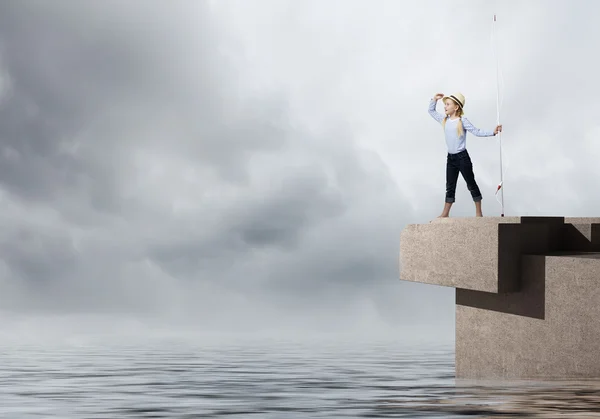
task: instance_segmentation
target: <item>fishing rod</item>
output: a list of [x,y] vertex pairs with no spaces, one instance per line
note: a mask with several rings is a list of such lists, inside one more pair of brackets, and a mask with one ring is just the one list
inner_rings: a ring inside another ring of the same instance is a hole
[[[497,17],[494,13],[492,27],[492,40],[496,42],[493,45],[493,49],[496,60],[496,85],[497,107],[497,125],[500,125],[500,109],[501,105],[500,96],[500,70],[498,52],[497,48],[496,25]],[[496,199],[498,200],[498,193],[500,190],[501,201],[498,201],[501,207],[501,217],[504,217],[504,197],[503,174],[502,149],[502,131],[498,132],[499,140],[499,150],[500,172],[500,182],[496,190]]]

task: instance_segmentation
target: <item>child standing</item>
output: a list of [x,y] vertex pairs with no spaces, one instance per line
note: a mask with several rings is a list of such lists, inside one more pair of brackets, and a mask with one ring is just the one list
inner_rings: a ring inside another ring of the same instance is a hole
[[[479,129],[473,126],[468,119],[463,116],[464,112],[465,98],[460,92],[449,96],[438,93],[431,99],[429,107],[429,114],[444,127],[446,143],[448,149],[446,171],[446,189],[445,204],[442,214],[438,217],[448,217],[452,205],[455,201],[455,193],[459,172],[462,174],[475,204],[477,217],[482,217],[481,202],[482,196],[475,179],[471,160],[466,148],[466,134],[465,129],[476,136],[483,137],[494,136],[502,130],[502,125],[498,125],[493,132]],[[445,117],[436,111],[437,100],[443,99],[445,107]]]

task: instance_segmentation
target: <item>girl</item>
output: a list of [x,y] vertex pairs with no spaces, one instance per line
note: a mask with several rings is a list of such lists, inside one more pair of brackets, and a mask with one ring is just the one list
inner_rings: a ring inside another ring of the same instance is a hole
[[[465,101],[464,96],[460,93],[448,96],[438,93],[431,99],[429,107],[429,114],[444,127],[446,143],[448,149],[446,171],[446,191],[445,204],[442,214],[437,218],[449,216],[450,209],[455,200],[455,191],[459,172],[461,173],[465,181],[475,203],[477,217],[482,217],[481,202],[482,196],[474,177],[471,159],[466,149],[466,134],[465,129],[476,136],[483,137],[494,136],[502,130],[502,125],[498,125],[493,132],[479,129],[473,126],[467,118],[463,117]],[[445,117],[436,111],[437,101],[443,98],[445,108]]]

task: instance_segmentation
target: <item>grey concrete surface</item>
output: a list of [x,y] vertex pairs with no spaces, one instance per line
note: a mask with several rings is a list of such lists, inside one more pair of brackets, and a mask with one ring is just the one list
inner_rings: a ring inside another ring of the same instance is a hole
[[407,226],[401,234],[400,257],[401,279],[456,288],[456,377],[464,379],[541,379],[600,378],[600,270],[600,218],[527,217],[440,218],[428,224]]
[[400,259],[401,279],[410,281],[489,292],[506,292],[517,291],[519,286],[519,256],[524,253],[542,254],[558,249],[559,233],[564,217],[474,217],[437,219],[428,224],[409,225],[401,232],[400,243]]

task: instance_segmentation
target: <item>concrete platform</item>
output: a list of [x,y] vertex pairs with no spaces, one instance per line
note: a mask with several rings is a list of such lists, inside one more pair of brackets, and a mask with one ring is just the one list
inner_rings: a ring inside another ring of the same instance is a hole
[[401,233],[400,254],[400,279],[456,288],[456,378],[494,379],[549,378],[600,378],[600,247],[600,218],[526,217],[439,218],[428,224],[407,226]]

